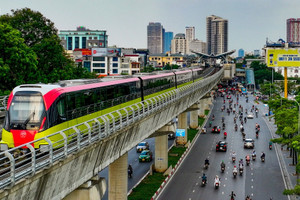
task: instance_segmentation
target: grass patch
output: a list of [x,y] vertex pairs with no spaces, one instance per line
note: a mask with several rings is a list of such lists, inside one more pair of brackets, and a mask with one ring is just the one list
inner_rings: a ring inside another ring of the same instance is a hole
[[188,136],[187,140],[192,142],[193,139],[196,135],[198,131],[197,129],[188,129]]
[[162,173],[156,173],[154,172],[152,176],[147,176],[137,187],[133,189],[131,194],[128,196],[128,200],[140,200],[151,199],[151,198],[160,186],[162,182],[163,182],[165,178]]
[[207,115],[209,114],[210,110],[205,110],[204,114]]
[[[175,147],[175,146],[169,151],[168,155],[169,153],[168,160],[168,166],[171,166],[172,164],[173,169],[174,167],[177,163],[180,158],[185,151],[187,149],[184,147]],[[170,156],[170,154],[178,154],[178,156]]]
[[198,125],[201,126],[202,126],[205,120],[206,119],[202,117],[198,117]]

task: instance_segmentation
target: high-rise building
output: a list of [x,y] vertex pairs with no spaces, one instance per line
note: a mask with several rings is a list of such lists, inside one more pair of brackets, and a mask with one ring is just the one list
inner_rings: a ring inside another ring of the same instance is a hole
[[60,37],[62,46],[67,50],[82,49],[100,48],[106,48],[108,44],[108,35],[106,35],[106,31],[104,30],[90,30],[82,26],[78,26],[76,30],[61,30],[59,34],[57,35]]
[[298,42],[299,44],[300,40],[300,18],[294,19],[296,18],[289,18],[291,19],[287,19],[287,42]]
[[189,50],[191,51],[203,53],[206,53],[206,43],[200,40],[196,39],[192,40],[189,44]]
[[212,15],[206,18],[207,39],[207,53],[210,54],[218,54],[223,53],[228,51],[228,20],[222,18],[214,15]]
[[164,33],[165,31],[161,23],[158,23],[150,22],[148,26],[147,27],[147,47],[149,50],[149,54],[159,54],[164,52],[163,47],[164,49]]
[[164,39],[164,53],[172,51],[171,50],[171,42],[173,38],[173,32],[165,32]]
[[239,49],[238,52],[238,57],[244,57],[245,55],[245,51],[243,49]]
[[190,51],[190,46],[191,40],[192,42],[195,38],[195,27],[186,27],[186,33],[185,35],[187,50],[186,49],[187,53],[188,54],[192,53]]
[[180,53],[181,54],[185,55],[186,53],[186,43],[185,34],[183,33],[178,33],[178,35],[177,33],[171,43],[171,53],[174,54]]

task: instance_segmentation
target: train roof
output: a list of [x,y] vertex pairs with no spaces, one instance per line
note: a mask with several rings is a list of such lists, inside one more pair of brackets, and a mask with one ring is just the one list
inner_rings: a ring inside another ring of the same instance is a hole
[[18,86],[14,88],[12,92],[13,92],[13,96],[16,92],[21,91],[28,91],[28,90],[32,91],[36,91],[40,92],[44,95],[50,91],[54,89],[62,87],[60,85],[52,84],[24,84],[19,86]]

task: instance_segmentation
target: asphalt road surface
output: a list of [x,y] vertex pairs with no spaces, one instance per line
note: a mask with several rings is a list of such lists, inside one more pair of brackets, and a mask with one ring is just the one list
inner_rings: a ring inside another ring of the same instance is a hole
[[[223,103],[223,97],[217,97],[212,113],[216,116],[212,125],[218,125],[222,127],[221,119],[224,115],[226,126],[225,130],[228,134],[226,141],[228,144],[227,152],[216,152],[216,142],[223,140],[223,129],[220,134],[211,133],[211,128],[208,128],[208,133],[199,136],[190,152],[185,159],[180,167],[160,195],[158,199],[163,200],[172,200],[176,199],[185,200],[217,200],[230,199],[230,194],[232,190],[236,195],[236,199],[241,200],[245,199],[246,195],[251,195],[252,200],[268,200],[272,197],[275,200],[287,200],[287,196],[282,195],[284,188],[284,184],[275,149],[269,150],[268,145],[271,135],[269,130],[262,116],[266,111],[264,106],[260,104],[255,104],[253,96],[249,95],[249,101],[247,104],[244,97],[239,97],[239,105],[243,105],[244,117],[245,115],[245,109],[250,110],[253,104],[259,108],[258,118],[249,119],[245,125],[246,138],[251,138],[255,140],[255,149],[257,153],[257,157],[256,161],[251,161],[249,166],[244,165],[244,172],[242,176],[238,175],[235,179],[232,174],[233,166],[238,164],[237,161],[234,165],[231,160],[231,152],[236,151],[238,161],[241,157],[244,161],[247,154],[251,155],[253,149],[244,149],[242,135],[240,131],[235,132],[234,127],[233,114],[228,115],[220,110]],[[214,188],[214,178],[217,174],[221,179],[221,186],[218,190]],[[208,182],[205,187],[201,187],[201,177],[204,172],[208,178]],[[260,124],[261,129],[258,140],[255,138],[255,123]],[[203,169],[204,162],[205,158],[209,158],[210,162],[210,166],[207,170]],[[220,165],[222,159],[226,164],[226,169],[224,173],[221,172]],[[260,155],[262,151],[266,153],[266,159],[264,163],[260,161]],[[228,100],[226,99],[225,107],[228,107]],[[233,96],[234,103],[236,103],[237,98]],[[236,124],[241,125],[238,119]]]
[[[145,140],[146,141],[149,143],[149,148],[152,152],[153,154],[153,158],[152,162],[139,163],[138,158],[140,154],[136,152],[136,148],[131,149],[128,153],[128,164],[132,164],[131,165],[133,169],[133,173],[132,178],[128,178],[128,191],[132,189],[135,185],[135,184],[139,182],[142,177],[149,171],[151,165],[154,161],[155,153],[155,138],[150,138]],[[107,188],[108,186],[108,167],[104,168],[99,174],[100,177],[105,177],[107,184]],[[168,139],[168,144],[169,148],[174,142],[174,139],[170,139],[169,141]],[[108,198],[108,193],[106,190],[105,196],[104,194],[103,200],[107,200]]]

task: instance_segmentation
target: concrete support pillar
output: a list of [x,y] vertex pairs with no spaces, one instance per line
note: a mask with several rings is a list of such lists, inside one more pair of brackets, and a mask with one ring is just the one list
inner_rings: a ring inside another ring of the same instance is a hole
[[163,136],[159,136],[155,137],[155,170],[158,172],[164,172],[168,167],[168,135],[161,135]]
[[106,189],[106,183],[105,178],[98,178],[98,175],[91,180],[82,185],[78,188],[66,196],[63,200],[101,200],[105,193]]
[[196,111],[191,111],[190,114],[190,128],[196,129],[197,127],[198,129],[198,110],[194,110]]
[[128,153],[127,153],[122,156],[109,165],[109,176],[108,199],[113,200],[125,200],[127,199],[128,181],[128,176],[127,172],[128,164]]
[[184,112],[180,114],[179,113],[178,120],[178,129],[185,129],[185,136],[179,137],[177,137],[177,144],[186,144],[187,142],[187,114],[188,113]]
[[205,114],[205,110],[204,112],[205,108],[205,100],[203,99],[202,98],[199,102],[199,106],[198,115],[199,117],[203,117]]

